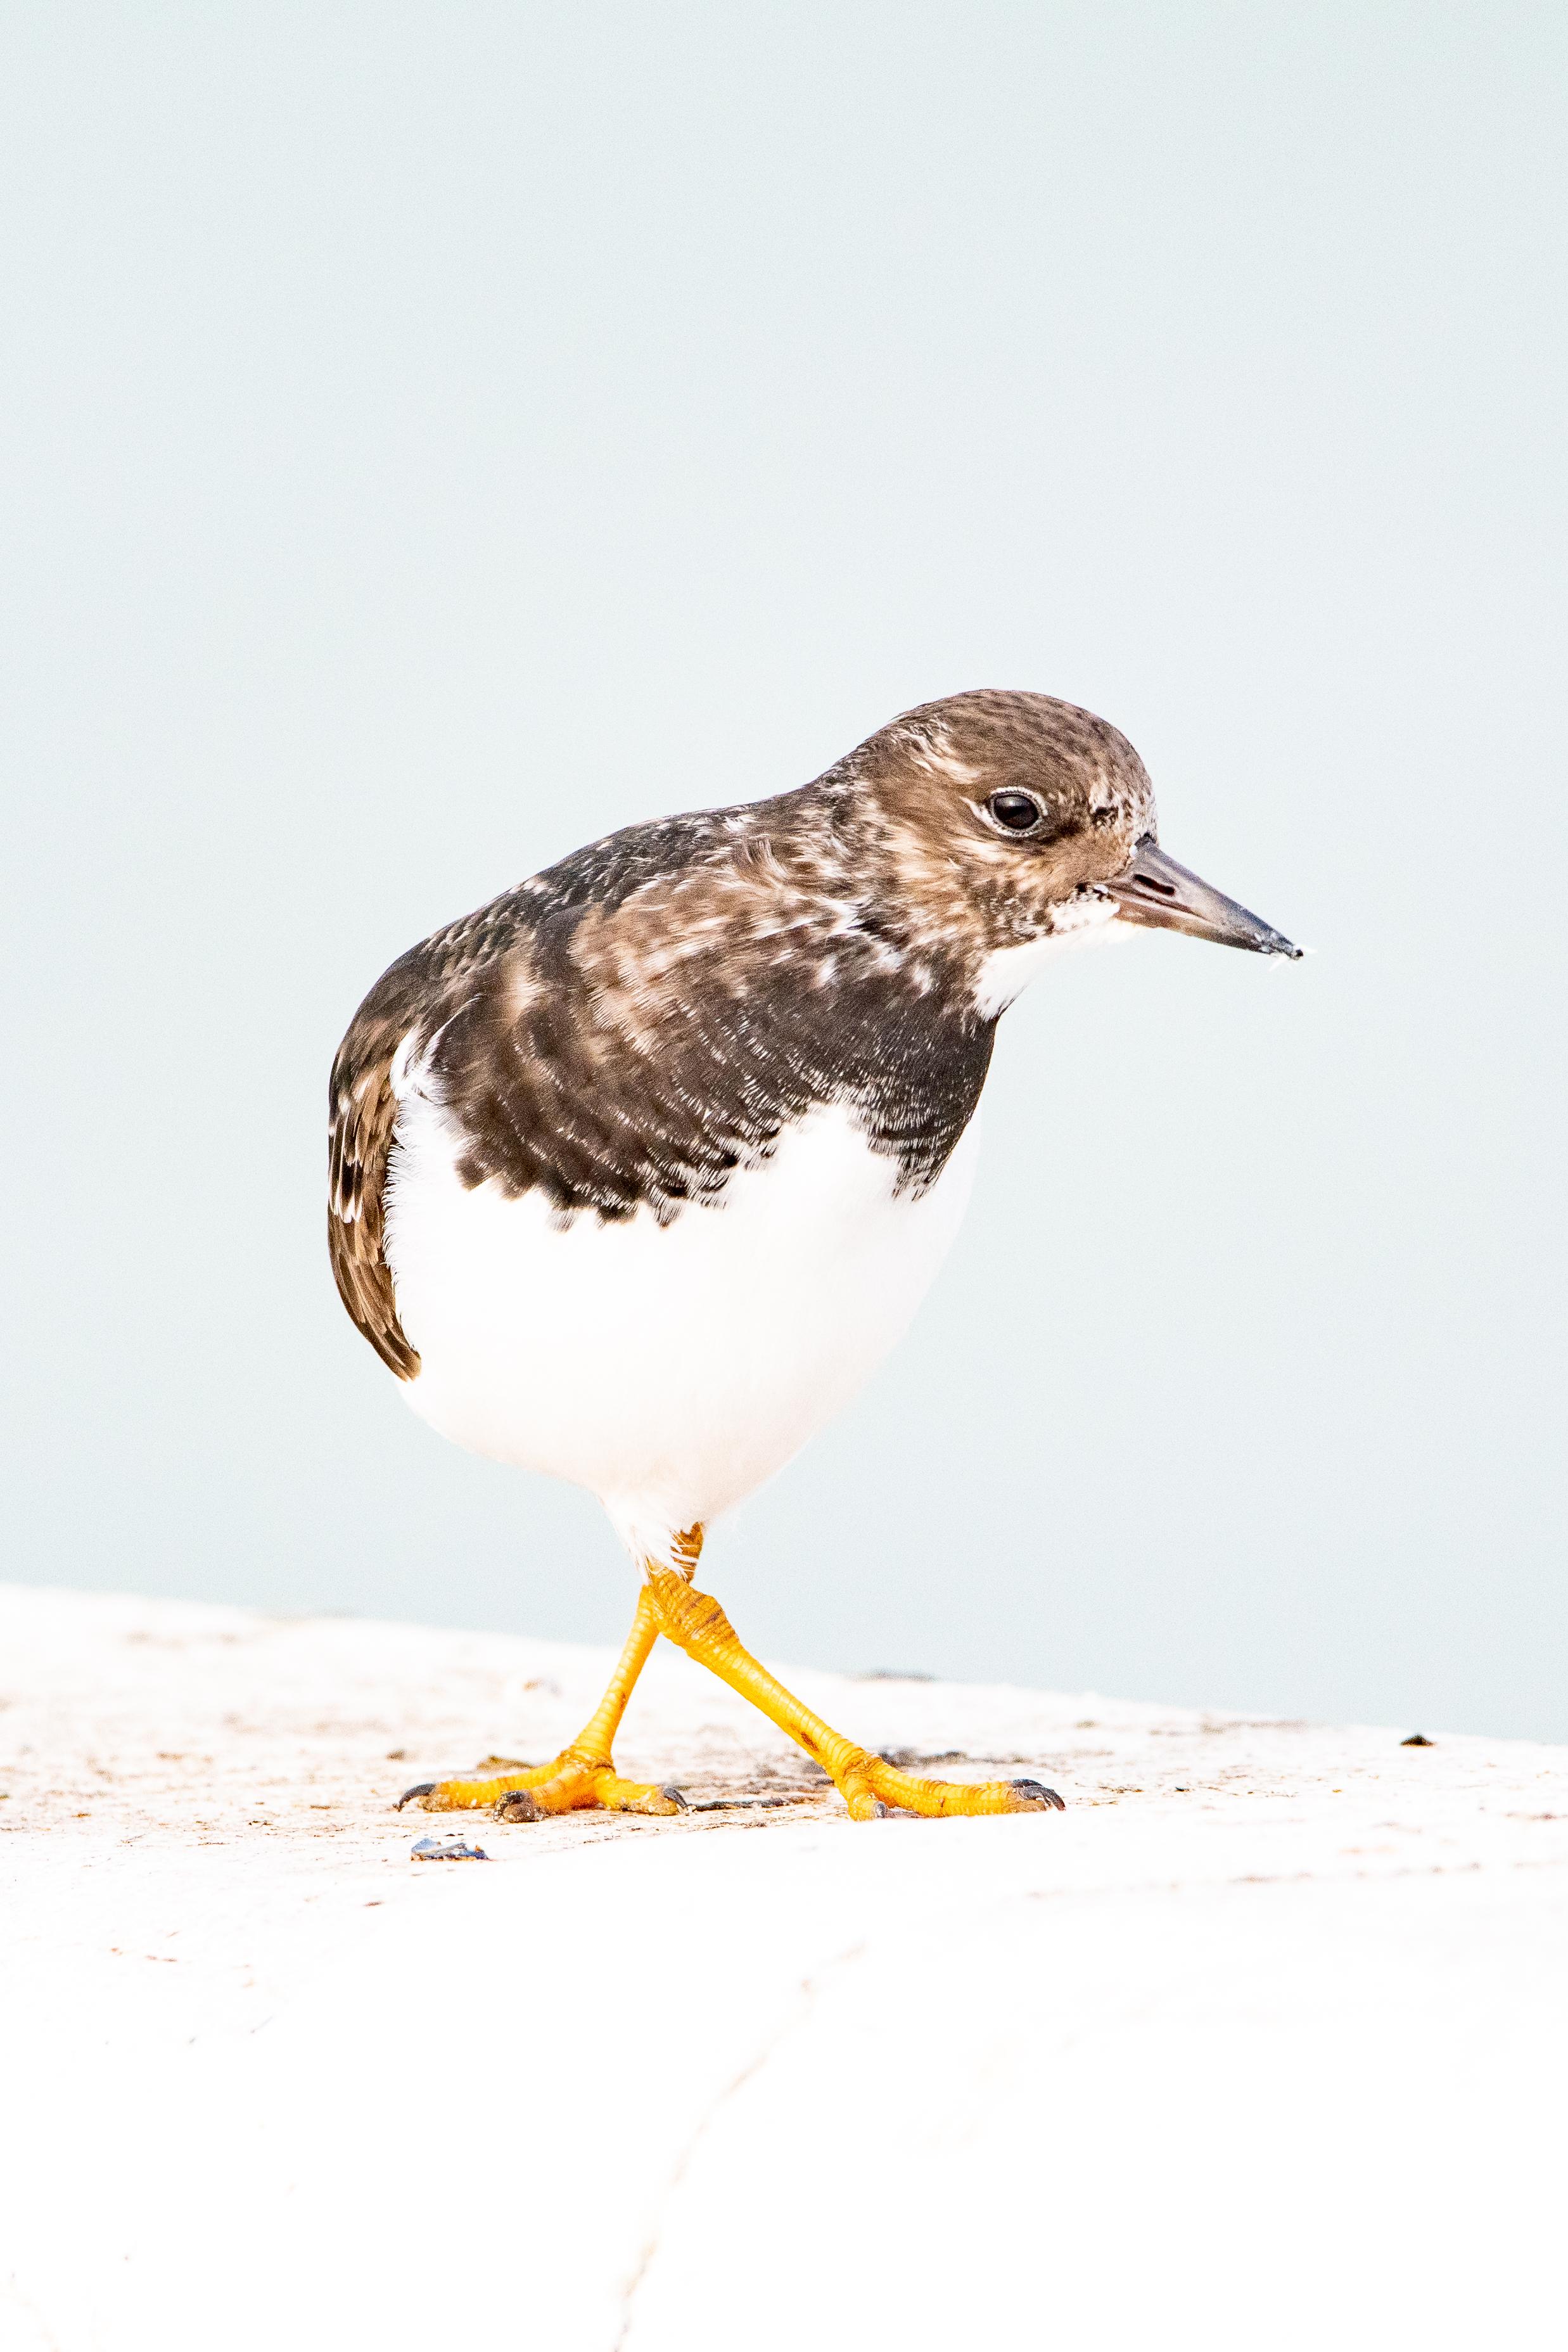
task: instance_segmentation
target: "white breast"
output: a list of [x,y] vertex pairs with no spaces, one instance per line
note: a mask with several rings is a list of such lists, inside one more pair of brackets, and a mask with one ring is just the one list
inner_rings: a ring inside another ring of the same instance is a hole
[[430,1424],[471,1450],[580,1483],[600,1496],[634,1554],[666,1558],[673,1531],[712,1519],[772,1475],[859,1388],[904,1330],[956,1234],[971,1187],[978,1123],[973,1119],[936,1183],[918,1198],[895,1197],[896,1162],[873,1152],[849,1110],[820,1108],[785,1133],[767,1164],[732,1176],[716,1206],[689,1205],[664,1230],[646,1209],[618,1224],[582,1213],[560,1227],[538,1192],[508,1200],[493,1181],[468,1191],[456,1175],[455,1135],[439,1106],[413,1094],[401,1106],[388,1193],[386,1247],[402,1326],[423,1360],[408,1400]]

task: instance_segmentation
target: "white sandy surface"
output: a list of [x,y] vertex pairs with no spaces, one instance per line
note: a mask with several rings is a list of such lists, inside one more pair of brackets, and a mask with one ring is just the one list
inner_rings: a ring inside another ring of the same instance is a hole
[[[1561,2347],[1568,2339],[1563,2232],[1568,2052],[1568,1749],[1240,1719],[1010,1689],[799,1675],[800,1692],[851,1734],[961,1777],[1027,1772],[1061,1789],[1067,1812],[983,1822],[848,1823],[831,1790],[759,1717],[678,1656],[658,1653],[632,1705],[617,1761],[712,1807],[671,1822],[585,1815],[528,1827],[392,1811],[401,1788],[497,1751],[542,1759],[572,1733],[599,1694],[609,1654],[503,1637],[0,1588],[0,1957],[7,2042],[0,2155],[0,2347],[25,2352],[909,2352],[1138,2347]],[[487,1863],[414,1864],[415,1839],[461,1827],[487,1850]]]

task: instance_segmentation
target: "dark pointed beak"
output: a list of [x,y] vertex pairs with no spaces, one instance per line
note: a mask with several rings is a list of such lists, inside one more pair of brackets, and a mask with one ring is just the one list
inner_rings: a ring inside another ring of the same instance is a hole
[[1153,928],[1169,928],[1206,940],[1265,954],[1299,959],[1304,951],[1246,908],[1208,886],[1163,851],[1150,835],[1137,845],[1130,864],[1123,874],[1103,887],[1117,903],[1119,919]]

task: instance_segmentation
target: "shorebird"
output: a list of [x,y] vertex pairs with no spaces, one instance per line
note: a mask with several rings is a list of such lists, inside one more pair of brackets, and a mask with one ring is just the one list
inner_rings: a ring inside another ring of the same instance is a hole
[[971,1191],[979,1104],[999,1016],[1051,953],[1107,926],[1156,926],[1270,956],[1300,953],[1283,936],[1174,861],[1158,845],[1150,779],[1130,741],[1093,714],[1037,693],[981,690],[931,702],[892,720],[810,784],[758,802],[637,824],[589,845],[429,938],[395,961],[360,1005],[331,1070],[329,1234],[336,1282],[349,1313],[427,1423],[466,1448],[579,1483],[599,1496],[642,1576],[633,1626],[601,1706],[578,1738],[549,1763],[418,1785],[402,1798],[433,1811],[482,1806],[517,1821],[587,1806],[660,1815],[682,1809],[679,1792],[620,1778],[612,1745],[636,1677],[661,1633],[753,1702],[827,1770],[854,1817],[998,1813],[1059,1808],[1061,1799],[1031,1780],[957,1783],[911,1777],[820,1719],[745,1649],[718,1603],[694,1582],[706,1528],[779,1469],[857,1390],[904,1331],[954,1237]]

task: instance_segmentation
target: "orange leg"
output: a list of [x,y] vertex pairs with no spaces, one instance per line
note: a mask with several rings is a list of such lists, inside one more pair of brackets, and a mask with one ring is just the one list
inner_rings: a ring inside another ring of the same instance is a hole
[[[801,1703],[743,1646],[718,1602],[693,1587],[688,1576],[648,1562],[646,1575],[658,1630],[758,1708],[821,1765],[840,1790],[852,1819],[872,1819],[895,1808],[924,1815],[984,1815],[1061,1809],[1063,1801],[1055,1792],[1031,1780],[959,1783],[912,1777],[842,1737]],[[695,1567],[702,1532],[696,1528],[685,1541],[683,1555]]]
[[413,1801],[430,1811],[492,1807],[497,1819],[523,1822],[587,1807],[644,1814],[673,1815],[686,1809],[677,1790],[622,1780],[615,1773],[612,1759],[612,1743],[634,1685],[661,1630],[652,1594],[644,1585],[626,1644],[597,1710],[577,1738],[550,1762],[534,1767],[513,1765],[504,1759],[485,1759],[498,1769],[492,1775],[420,1784],[405,1791],[399,1807]]

